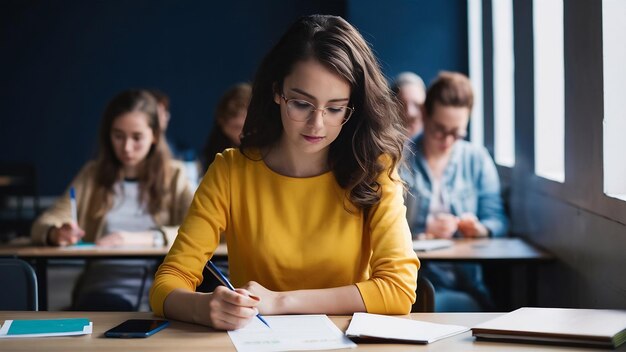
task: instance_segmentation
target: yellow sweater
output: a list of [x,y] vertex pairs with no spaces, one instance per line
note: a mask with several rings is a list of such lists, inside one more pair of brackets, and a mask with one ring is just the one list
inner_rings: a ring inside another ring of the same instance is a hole
[[308,178],[292,178],[275,173],[261,160],[249,160],[237,150],[230,149],[218,155],[200,184],[186,218],[172,247],[157,273],[150,295],[150,302],[155,314],[163,315],[163,304],[169,293],[176,288],[194,290],[201,283],[204,264],[210,259],[219,242],[220,233],[226,234],[231,281],[235,287],[240,287],[252,279],[270,290],[280,291],[328,288],[356,284],[361,294],[368,312],[387,314],[407,314],[414,300],[419,262],[412,248],[411,236],[406,220],[401,186],[383,173],[378,180],[382,187],[382,200],[370,212],[365,223],[363,211],[357,211],[350,205],[331,172]]

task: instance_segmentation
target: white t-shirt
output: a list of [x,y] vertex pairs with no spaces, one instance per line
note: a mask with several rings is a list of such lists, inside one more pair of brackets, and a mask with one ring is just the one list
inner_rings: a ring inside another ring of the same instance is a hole
[[151,230],[156,228],[156,224],[146,208],[146,204],[139,203],[139,183],[136,181],[125,180],[117,183],[114,187],[115,191],[113,206],[107,214],[105,221],[105,234],[121,231],[134,232],[139,232]]

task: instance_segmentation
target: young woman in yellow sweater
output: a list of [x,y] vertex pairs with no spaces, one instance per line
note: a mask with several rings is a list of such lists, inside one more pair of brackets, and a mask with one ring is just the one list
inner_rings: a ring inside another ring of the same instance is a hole
[[[244,128],[240,149],[228,149],[216,157],[199,187],[174,244],[157,273],[151,292],[151,305],[156,314],[228,330],[244,326],[259,312],[266,315],[307,313],[348,314],[360,311],[388,314],[407,314],[414,300],[419,261],[413,251],[403,203],[403,188],[395,171],[405,142],[398,106],[391,96],[386,82],[370,49],[356,29],[340,17],[315,15],[297,20],[263,60],[254,81],[252,98]],[[193,292],[202,279],[202,269],[217,247],[222,232],[227,240],[231,281],[238,289],[234,292],[220,286],[212,293]]]

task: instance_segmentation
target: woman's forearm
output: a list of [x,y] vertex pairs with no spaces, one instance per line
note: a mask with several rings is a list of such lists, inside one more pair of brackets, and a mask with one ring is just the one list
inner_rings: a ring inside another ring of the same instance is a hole
[[201,295],[207,295],[207,293],[202,293],[194,292],[182,289],[176,289],[170,293],[165,300],[163,308],[164,316],[172,319],[199,324],[208,325],[209,317],[207,316],[203,320],[203,310],[198,303]]
[[335,288],[289,291],[279,293],[276,306],[277,312],[272,314],[313,314],[317,313],[324,314],[351,314],[355,312],[365,312],[366,308],[360,293],[356,285],[350,285]]

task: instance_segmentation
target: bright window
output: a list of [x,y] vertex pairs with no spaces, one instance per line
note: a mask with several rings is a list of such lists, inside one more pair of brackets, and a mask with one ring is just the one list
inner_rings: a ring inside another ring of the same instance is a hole
[[513,32],[513,11],[512,0],[492,0],[493,42],[494,98],[494,150],[496,163],[512,168],[515,164],[514,107],[514,65]]
[[603,65],[604,71],[603,75],[604,89],[604,140],[603,144],[604,158],[604,192],[611,197],[626,200],[626,158],[623,153],[626,148],[626,98],[625,94],[626,70],[626,0],[604,0],[602,4],[603,30]]
[[535,173],[539,176],[563,183],[565,178],[564,161],[564,51],[563,0],[535,0],[533,4],[534,54],[534,127],[535,159]]
[[484,112],[483,107],[483,68],[482,15],[482,0],[468,0],[468,31],[469,53],[469,74],[474,94],[474,103],[470,121],[471,127],[471,134],[470,138],[471,142],[480,146],[484,145],[484,137],[483,128],[484,120],[483,116]]

